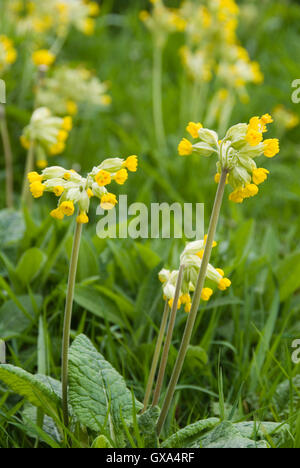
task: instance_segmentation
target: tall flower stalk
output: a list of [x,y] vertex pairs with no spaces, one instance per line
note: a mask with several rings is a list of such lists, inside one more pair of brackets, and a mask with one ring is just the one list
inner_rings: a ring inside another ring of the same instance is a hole
[[201,294],[204,286],[204,282],[207,274],[207,269],[211,255],[215,235],[225,188],[227,175],[227,170],[222,170],[221,178],[215,200],[213,211],[211,217],[209,230],[203,256],[196,287],[194,294],[190,313],[189,313],[179,352],[173,371],[162,408],[157,427],[158,433],[160,434],[170,407],[181,372],[191,338],[201,298]]
[[68,361],[71,323],[74,295],[82,229],[82,225],[89,222],[88,212],[89,212],[91,198],[95,197],[99,199],[101,208],[105,210],[111,210],[117,205],[117,197],[105,188],[114,181],[119,185],[123,185],[129,176],[127,171],[136,172],[138,163],[137,156],[133,155],[124,160],[120,158],[107,159],[89,173],[85,178],[73,170],[67,170],[59,166],[50,167],[43,170],[41,174],[31,171],[28,175],[31,192],[34,198],[41,198],[45,192],[52,192],[58,199],[58,207],[49,213],[54,219],[63,220],[65,216],[70,217],[75,213],[75,204],[78,208],[71,259],[70,264],[65,308],[61,359],[62,365],[62,398],[63,418],[66,428],[69,423],[68,400]]
[[[178,149],[181,156],[187,156],[193,153],[206,157],[217,156],[217,173],[215,177],[218,188],[210,221],[209,229],[204,248],[199,254],[201,261],[192,303],[178,355],[168,387],[157,426],[158,434],[162,429],[167,416],[182,369],[192,335],[201,297],[203,295],[205,279],[211,269],[209,264],[224,194],[226,183],[230,184],[233,188],[233,192],[229,196],[229,200],[235,203],[242,203],[246,199],[257,195],[259,191],[259,185],[267,179],[269,172],[266,168],[258,168],[255,159],[264,154],[267,158],[272,158],[279,153],[279,140],[275,138],[264,140],[264,135],[268,130],[267,125],[274,121],[268,113],[260,117],[251,118],[249,124],[241,123],[229,128],[223,140],[220,140],[218,134],[212,130],[206,129],[199,123],[190,122],[187,128],[189,135],[198,141],[194,144],[185,138],[180,142]],[[219,289],[224,290],[232,283],[226,277],[219,282]],[[223,277],[221,270],[217,271]]]
[[0,129],[3,145],[5,161],[6,186],[6,204],[8,208],[12,208],[13,206],[13,156],[9,134],[7,126],[5,111],[5,107],[2,105],[0,105]]
[[67,428],[69,424],[68,399],[68,360],[69,354],[70,334],[72,314],[74,295],[78,262],[82,229],[82,223],[76,222],[76,226],[74,235],[72,252],[70,264],[68,283],[66,299],[63,331],[62,354],[62,369],[61,373],[62,387],[62,403],[64,424]]
[[150,398],[156,372],[158,364],[161,351],[162,345],[167,324],[170,309],[169,306],[168,301],[165,301],[164,311],[159,332],[155,348],[154,354],[150,371],[146,387],[144,400],[143,403],[144,406],[142,412],[146,411]]
[[184,268],[184,264],[180,268],[175,288],[174,297],[169,304],[171,305],[171,313],[165,342],[162,355],[160,367],[154,392],[153,400],[152,405],[153,407],[158,404],[164,379],[167,363],[169,353],[175,324],[178,306],[180,303],[181,290]]

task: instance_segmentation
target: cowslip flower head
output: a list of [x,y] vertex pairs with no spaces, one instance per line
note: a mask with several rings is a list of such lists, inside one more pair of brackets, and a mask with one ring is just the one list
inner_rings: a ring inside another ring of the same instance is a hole
[[63,118],[52,115],[51,111],[48,108],[42,107],[35,110],[32,115],[29,125],[24,128],[23,133],[20,139],[23,147],[28,150],[31,144],[35,146],[36,161],[38,168],[44,168],[47,164],[47,156],[53,156],[62,153],[65,149],[70,130],[72,129],[72,119],[69,115]]
[[218,134],[211,130],[200,127],[200,124],[190,123],[187,128],[192,137],[198,140],[192,142],[186,138],[182,139],[178,147],[179,156],[187,156],[193,153],[206,157],[217,156],[217,173],[215,176],[216,183],[219,183],[222,170],[227,171],[227,183],[234,189],[228,198],[233,202],[238,203],[242,203],[244,199],[252,197],[258,194],[259,190],[258,186],[266,180],[269,174],[269,170],[261,167],[257,167],[255,159],[263,155],[268,158],[272,158],[278,154],[280,150],[278,138],[264,139],[264,135],[268,130],[268,125],[272,123],[273,119],[270,114],[266,114],[261,117],[255,117],[251,118],[249,124],[243,123],[235,125],[228,130],[223,140],[220,140]]
[[141,11],[139,16],[151,33],[155,42],[158,47],[163,47],[170,33],[178,31],[184,31],[186,27],[187,23],[185,19],[180,14],[179,10],[175,9],[167,8],[164,4],[162,0],[150,0],[153,6],[151,14],[148,11],[144,10]]
[[0,74],[4,72],[15,62],[17,57],[17,53],[13,45],[13,41],[6,36],[4,35],[0,35]]
[[38,91],[36,99],[39,106],[48,107],[54,114],[59,116],[68,114],[75,115],[78,110],[78,104],[81,102],[88,103],[92,105],[107,108],[111,102],[111,97],[108,93],[108,84],[101,81],[88,70],[83,67],[72,68],[68,66],[64,65],[55,68],[51,71],[50,75],[44,78],[42,85]]
[[101,208],[105,210],[110,210],[114,208],[118,202],[115,194],[108,191],[107,186],[114,181],[119,184],[123,184],[128,176],[127,169],[128,161],[120,158],[106,159],[98,166],[94,168],[85,178],[73,170],[68,170],[59,166],[48,167],[39,174],[35,172],[28,173],[28,178],[30,185],[30,190],[34,198],[41,198],[45,192],[50,192],[59,198],[57,208],[51,211],[51,216],[56,219],[61,220],[74,214],[76,205],[78,208],[77,222],[81,224],[85,224],[89,222],[88,214],[90,206],[90,200],[94,197],[99,199]]
[[[195,290],[196,285],[200,269],[202,263],[202,259],[206,242],[206,236],[204,239],[192,242],[187,244],[180,257],[180,266],[184,265],[183,279],[182,282],[178,307],[184,306],[184,310],[188,313],[191,309],[192,299],[191,295]],[[170,307],[172,306],[175,294],[177,280],[179,274],[179,270],[175,270],[171,271],[166,269],[162,269],[159,274],[159,279],[162,283],[163,295],[168,302]],[[207,279],[217,284],[219,290],[224,291],[231,286],[231,281],[224,276],[224,270],[214,268],[210,263],[209,263],[206,275]],[[208,301],[213,294],[213,289],[209,287],[204,287],[201,294],[202,301]],[[214,247],[217,245],[214,241]]]
[[87,35],[93,35],[95,27],[95,17],[99,15],[100,9],[98,3],[94,1],[78,0],[47,0],[47,2],[39,0],[33,0],[26,2],[20,2],[20,0],[10,0],[8,3],[8,13],[13,21],[17,24],[17,30],[19,34],[30,33],[36,35],[42,35],[49,31],[53,31],[60,36],[66,35],[70,28],[74,27]]

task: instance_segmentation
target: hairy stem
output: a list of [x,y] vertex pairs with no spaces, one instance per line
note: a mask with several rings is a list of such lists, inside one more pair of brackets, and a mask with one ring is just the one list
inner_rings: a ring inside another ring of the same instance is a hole
[[178,305],[183,276],[184,268],[184,264],[180,268],[177,280],[175,293],[169,322],[167,334],[163,350],[159,371],[152,404],[153,407],[158,404],[164,379],[167,362],[169,354],[174,327],[177,313]]
[[146,411],[149,401],[152,389],[156,371],[161,351],[164,335],[166,327],[169,314],[169,309],[168,300],[165,303],[164,311],[159,332],[155,349],[153,357],[152,364],[147,384],[145,393],[144,402],[143,401],[144,407],[142,413]]
[[68,285],[66,299],[63,334],[62,353],[62,395],[63,417],[65,426],[68,427],[69,420],[68,403],[68,363],[69,351],[70,333],[72,314],[74,294],[76,277],[82,230],[82,224],[76,222],[76,227],[74,236],[72,252],[69,273]]
[[13,157],[10,140],[7,124],[4,106],[0,105],[0,128],[3,145],[5,161],[6,186],[6,204],[8,208],[13,208]]
[[219,216],[223,198],[227,175],[227,171],[223,169],[221,176],[210,221],[209,230],[201,265],[195,290],[191,310],[186,325],[180,348],[167,391],[158,422],[157,429],[159,435],[162,429],[170,407],[181,372],[191,338],[200,302],[208,265],[211,256],[212,248]]

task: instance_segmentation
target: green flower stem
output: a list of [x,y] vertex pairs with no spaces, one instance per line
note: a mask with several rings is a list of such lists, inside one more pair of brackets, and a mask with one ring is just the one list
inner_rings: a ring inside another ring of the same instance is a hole
[[69,351],[70,333],[72,314],[74,294],[76,277],[82,230],[82,224],[76,223],[70,266],[68,284],[66,299],[63,334],[62,353],[62,398],[63,414],[64,424],[67,428],[69,421],[68,402],[68,361]]
[[165,149],[166,145],[165,133],[164,126],[163,116],[162,97],[162,63],[163,47],[155,45],[154,47],[153,66],[153,112],[155,131],[158,147]]
[[191,310],[189,314],[178,355],[169,384],[157,426],[158,434],[161,432],[173,398],[177,383],[179,379],[183,365],[191,338],[200,302],[208,265],[211,255],[213,243],[220,212],[225,188],[227,175],[227,171],[223,169],[221,176],[210,221],[209,229],[203,257],[195,290]]
[[173,303],[165,342],[162,355],[159,371],[153,399],[152,406],[157,406],[159,400],[164,379],[167,362],[169,354],[170,347],[177,314],[178,304],[182,282],[184,269],[184,265],[182,265],[179,270]]
[[165,331],[169,314],[169,309],[168,300],[165,303],[164,311],[159,332],[152,362],[152,364],[147,384],[145,393],[144,402],[143,401],[144,407],[142,413],[146,411],[149,401],[152,389],[155,376],[162,346]]
[[29,193],[29,184],[28,179],[27,177],[29,172],[33,171],[34,167],[34,144],[35,143],[31,142],[27,155],[25,168],[23,184],[21,200],[23,205],[24,204],[25,204],[27,200]]
[[8,208],[13,208],[13,157],[9,135],[6,118],[5,111],[5,107],[2,105],[0,105],[0,130],[3,143],[5,162],[6,186],[6,203]]

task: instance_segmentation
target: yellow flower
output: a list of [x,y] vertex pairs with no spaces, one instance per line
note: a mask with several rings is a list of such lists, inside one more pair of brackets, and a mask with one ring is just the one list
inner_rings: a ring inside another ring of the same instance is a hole
[[131,155],[133,156],[129,156],[123,164],[123,166],[127,168],[130,172],[135,172],[137,171],[138,163],[138,157],[135,155]]
[[53,188],[53,192],[57,197],[61,196],[64,191],[64,187],[60,186],[56,186]]
[[42,182],[43,178],[44,177],[40,175],[36,172],[32,172],[28,173],[27,177],[31,185],[34,182]]
[[252,173],[252,177],[254,184],[259,185],[264,182],[267,178],[269,173],[270,173],[267,169],[261,168],[256,168],[258,169],[254,169]]
[[62,153],[65,149],[66,146],[64,142],[60,141],[57,142],[57,143],[51,146],[50,150],[50,154],[52,155],[56,155]]
[[89,219],[86,213],[85,212],[81,212],[77,217],[76,220],[78,224],[87,224],[89,221]]
[[198,139],[198,131],[204,126],[200,123],[198,123],[190,122],[186,128],[186,129],[191,136],[196,139],[197,137]]
[[[169,307],[172,308],[173,306],[173,304],[174,300],[172,299],[171,298],[168,302]],[[177,309],[179,310],[181,306],[181,301],[180,299],[178,300]]]
[[225,274],[223,270],[218,268],[216,270],[223,278]]
[[78,111],[78,107],[75,101],[71,100],[69,100],[66,102],[66,106],[68,114],[72,115],[76,115]]
[[231,286],[232,283],[231,282],[228,278],[222,278],[219,283],[218,286],[218,288],[222,291],[224,291]]
[[277,139],[268,139],[264,141],[264,155],[269,158],[271,158],[278,154],[280,150],[279,144],[279,140]]
[[215,183],[219,184],[221,178],[221,174],[220,173],[216,173],[214,179]]
[[100,205],[102,209],[107,210],[114,208],[117,203],[117,200],[115,195],[110,193],[106,193],[101,197],[101,201]]
[[38,198],[42,197],[45,189],[44,185],[40,182],[38,181],[34,181],[34,182],[30,184],[30,190],[34,198]]
[[201,299],[205,301],[209,301],[213,293],[213,290],[210,288],[203,288],[202,292],[201,293]]
[[87,193],[89,198],[92,198],[94,196],[93,191],[89,188],[88,187]]
[[128,178],[128,174],[126,169],[120,169],[116,174],[114,179],[119,185],[123,185],[126,181]]
[[40,66],[50,66],[54,63],[55,59],[56,58],[54,54],[49,51],[45,49],[40,49],[42,50],[35,51],[32,55],[32,59],[35,65]]
[[68,172],[66,172],[63,177],[64,177],[65,180],[69,180],[71,178],[71,174]]
[[62,213],[67,216],[72,216],[74,213],[75,208],[74,207],[74,203],[71,201],[66,201],[62,203],[61,204],[59,208]]
[[266,114],[262,116],[261,119],[262,123],[265,125],[271,123],[275,122],[274,121],[271,115],[270,114]]
[[38,160],[37,160],[36,164],[39,169],[43,169],[47,167],[47,163],[48,164],[46,159],[40,159]]
[[91,18],[86,18],[83,23],[83,25],[82,30],[85,35],[93,35],[95,30],[95,20]]
[[248,130],[246,137],[246,141],[248,142],[250,146],[256,146],[260,143],[262,142],[263,138],[262,133],[250,127]]
[[63,220],[64,218],[64,214],[60,208],[58,208],[56,209],[51,211],[50,214],[52,217],[58,220]]
[[248,198],[253,197],[258,194],[259,190],[259,188],[254,184],[249,184],[243,189],[242,193],[244,198]]
[[98,172],[99,173],[95,176],[95,180],[100,187],[106,186],[107,185],[111,183],[111,177],[110,173],[104,170],[102,170]]
[[57,137],[58,142],[65,142],[68,138],[68,132],[65,130],[63,129],[58,132]]
[[178,151],[180,156],[186,156],[192,154],[193,148],[193,146],[190,141],[185,138],[183,138],[178,147]]
[[71,116],[67,116],[63,118],[63,120],[62,129],[63,129],[68,132],[72,130],[73,125],[73,121]]
[[89,10],[89,14],[92,16],[98,16],[100,12],[100,8],[98,4],[94,1],[93,1],[88,4]]

